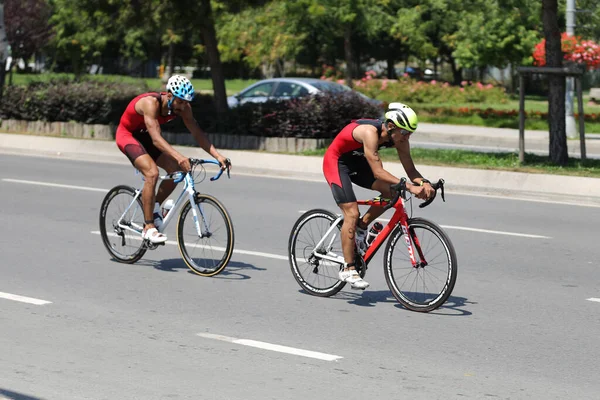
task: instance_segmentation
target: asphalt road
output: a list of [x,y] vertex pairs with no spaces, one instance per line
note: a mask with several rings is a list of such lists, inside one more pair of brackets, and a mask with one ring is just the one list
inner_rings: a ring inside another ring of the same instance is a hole
[[[0,399],[36,400],[131,399],[359,399],[370,398],[453,399],[596,399],[600,397],[599,363],[600,295],[598,235],[600,208],[447,193],[447,203],[438,202],[414,213],[443,225],[454,243],[459,261],[458,281],[448,304],[428,315],[407,311],[394,300],[385,283],[379,255],[372,263],[366,277],[372,286],[361,293],[348,289],[331,298],[316,298],[302,292],[290,273],[286,250],[290,229],[302,210],[318,207],[336,210],[326,183],[250,176],[234,170],[230,179],[202,183],[200,189],[218,197],[227,207],[234,222],[237,252],[223,274],[213,278],[198,277],[187,270],[176,247],[168,245],[148,253],[137,265],[125,265],[111,261],[97,234],[99,205],[107,189],[122,183],[137,185],[141,182],[129,166],[20,156],[0,155],[1,230],[0,292]],[[175,240],[173,225],[166,232]]]

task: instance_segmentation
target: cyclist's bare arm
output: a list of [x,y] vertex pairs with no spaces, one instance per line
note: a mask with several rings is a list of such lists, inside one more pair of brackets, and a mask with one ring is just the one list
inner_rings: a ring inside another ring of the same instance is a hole
[[399,183],[400,179],[396,177],[384,169],[378,150],[378,143],[379,139],[376,128],[368,125],[362,125],[355,128],[353,134],[356,139],[362,142],[364,149],[365,158],[366,158],[376,179],[381,180],[392,185]]
[[138,101],[135,107],[136,111],[144,116],[144,120],[146,127],[154,145],[162,152],[174,158],[180,164],[188,159],[178,152],[162,137],[160,125],[157,118],[160,111],[160,105],[157,99],[152,97],[145,97]]
[[187,103],[181,115],[185,125],[192,135],[200,147],[204,150],[214,158],[221,162],[224,157],[217,151],[215,147],[210,141],[207,134],[200,128],[192,113],[191,105]]
[[[395,146],[400,160],[410,180],[420,185],[423,177],[416,168],[411,156],[410,151],[410,144],[408,140],[399,143]],[[425,184],[423,196],[417,196],[420,198],[428,198],[432,196],[435,191],[430,184]]]

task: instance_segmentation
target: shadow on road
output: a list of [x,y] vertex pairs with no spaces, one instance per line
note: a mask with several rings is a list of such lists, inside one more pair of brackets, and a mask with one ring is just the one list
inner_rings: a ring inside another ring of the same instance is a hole
[[[213,278],[242,280],[251,279],[248,275],[242,273],[242,271],[248,270],[263,271],[267,269],[261,268],[251,264],[233,260],[231,260],[222,272]],[[156,269],[167,272],[175,272],[178,270],[183,270],[195,275],[187,266],[181,258],[173,258],[175,259],[151,260],[141,260],[135,264],[150,266]],[[216,264],[218,260],[214,260],[215,264]]]
[[4,389],[0,388],[0,399],[5,400],[44,400],[38,397],[34,397],[14,392]]
[[[355,305],[366,307],[373,307],[378,303],[389,303],[394,304],[397,308],[408,311],[402,305],[398,303],[389,290],[373,291],[365,290],[364,292],[350,291],[341,291],[330,299],[343,300]],[[450,296],[444,305],[428,314],[451,316],[465,316],[472,315],[472,312],[465,309],[470,304],[476,304],[463,297],[454,296]],[[302,293],[307,293],[302,290],[298,291]]]

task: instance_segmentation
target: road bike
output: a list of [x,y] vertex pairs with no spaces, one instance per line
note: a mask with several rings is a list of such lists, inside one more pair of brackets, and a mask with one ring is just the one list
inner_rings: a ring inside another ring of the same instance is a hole
[[[234,242],[234,231],[230,216],[226,209],[215,197],[197,191],[194,185],[206,179],[204,164],[219,164],[217,160],[189,159],[192,169],[189,173],[175,172],[159,177],[159,180],[172,180],[176,183],[184,182],[183,188],[172,207],[164,217],[162,225],[158,228],[158,232],[164,232],[171,221],[177,218],[176,211],[181,208],[177,224],[177,243],[182,257],[187,266],[195,273],[202,276],[213,276],[219,274],[227,265],[233,252]],[[99,218],[101,236],[104,245],[112,257],[119,262],[132,264],[141,259],[148,250],[153,250],[162,244],[154,244],[142,238],[142,232],[144,225],[144,218],[141,197],[142,190],[125,185],[118,185],[109,191],[102,202]],[[209,180],[214,181],[220,178],[225,170],[221,169]]]
[[[412,311],[429,312],[441,306],[451,294],[457,278],[457,260],[454,248],[448,236],[440,226],[429,220],[422,218],[409,218],[406,209],[406,177],[396,187],[393,199],[376,198],[369,200],[359,200],[357,204],[368,206],[380,206],[387,210],[394,207],[395,211],[389,222],[373,240],[362,257],[356,252],[356,269],[363,278],[369,263],[382,245],[387,240],[383,263],[386,282],[393,295],[403,306]],[[300,286],[308,293],[315,296],[328,297],[336,294],[347,284],[339,280],[338,274],[344,263],[340,234],[344,216],[321,209],[314,209],[306,212],[297,220],[291,232],[288,246],[290,266],[294,277]],[[435,190],[433,197],[418,206],[422,208],[428,206],[435,198],[439,189],[444,202],[444,179],[440,180],[432,185]]]

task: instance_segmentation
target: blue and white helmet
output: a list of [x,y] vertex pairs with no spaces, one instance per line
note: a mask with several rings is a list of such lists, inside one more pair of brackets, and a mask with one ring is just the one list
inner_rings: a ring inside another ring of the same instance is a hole
[[166,87],[167,91],[172,93],[176,97],[189,102],[193,101],[194,94],[194,90],[193,86],[189,80],[185,77],[180,75],[174,75],[169,78]]

